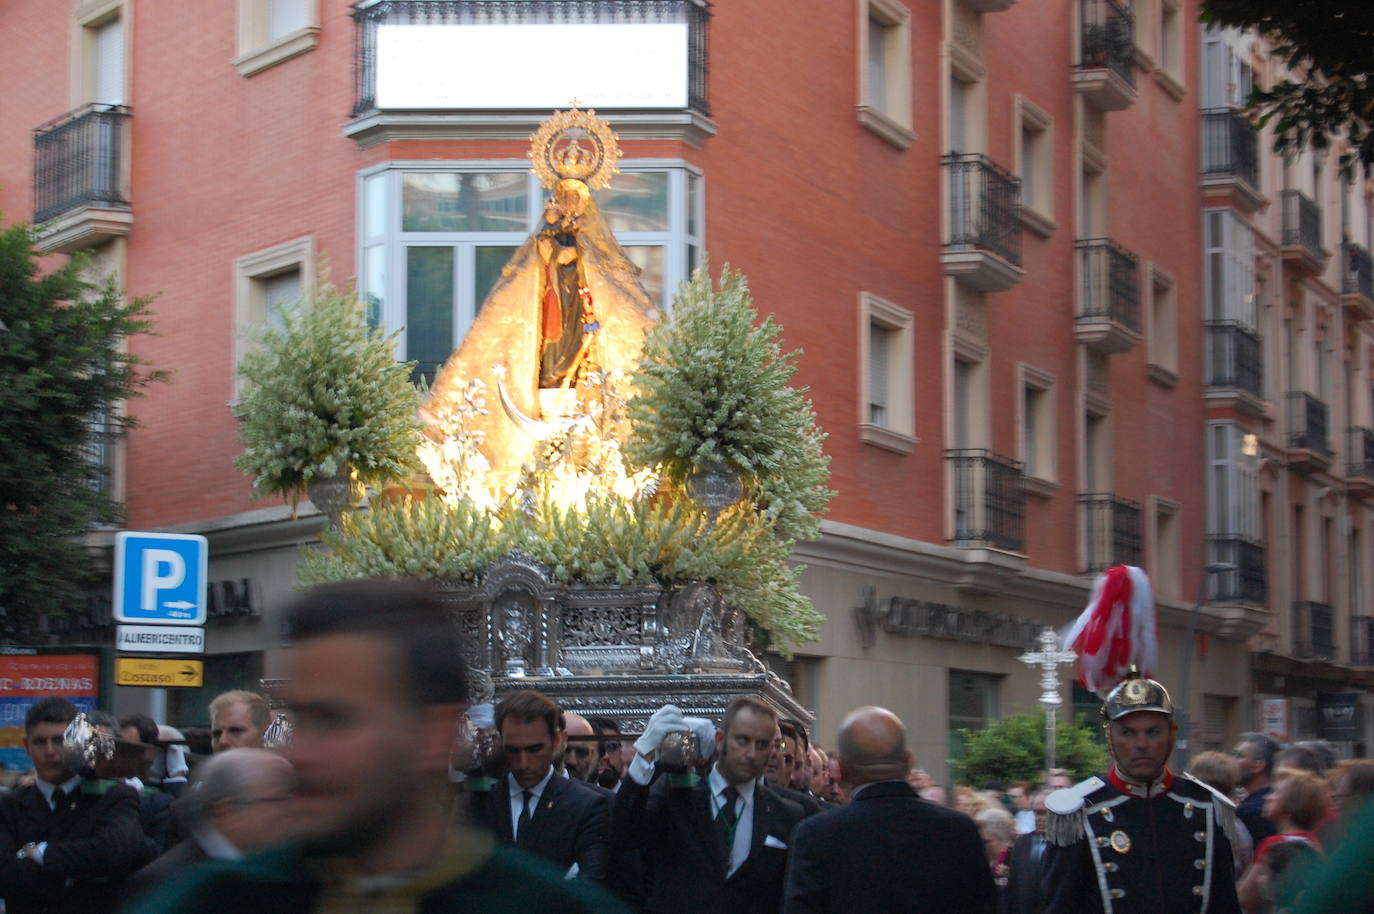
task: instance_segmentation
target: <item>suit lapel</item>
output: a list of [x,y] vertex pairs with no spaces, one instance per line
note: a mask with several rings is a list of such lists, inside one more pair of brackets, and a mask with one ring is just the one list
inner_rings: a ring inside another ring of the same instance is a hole
[[772,814],[771,801],[771,796],[764,784],[758,783],[755,787],[753,799],[753,813],[750,852],[746,862],[750,859],[754,859],[763,845],[767,835],[768,824]]

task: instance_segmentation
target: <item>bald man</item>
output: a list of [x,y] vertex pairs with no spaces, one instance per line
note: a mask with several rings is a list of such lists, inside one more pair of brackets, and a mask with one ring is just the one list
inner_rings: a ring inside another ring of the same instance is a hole
[[581,782],[589,782],[595,770],[597,761],[597,747],[595,735],[589,722],[583,716],[570,712],[564,712],[566,738],[565,748],[562,760],[562,765],[568,777]]
[[851,796],[850,804],[804,820],[794,833],[785,886],[783,914],[819,914],[823,912],[948,912],[952,914],[992,914],[996,904],[995,890],[981,839],[971,818],[920,799],[905,779],[913,764],[902,721],[889,710],[865,706],[851,712],[843,719],[838,738],[840,780]]

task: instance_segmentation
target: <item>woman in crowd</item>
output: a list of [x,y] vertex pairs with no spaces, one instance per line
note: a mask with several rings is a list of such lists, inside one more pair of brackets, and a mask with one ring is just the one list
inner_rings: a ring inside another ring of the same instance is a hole
[[[1304,770],[1281,768],[1275,774],[1273,791],[1265,800],[1264,815],[1277,825],[1278,833],[1264,840],[1257,848],[1252,866],[1238,882],[1238,894],[1243,908],[1250,914],[1274,910],[1273,900],[1279,893],[1277,866],[1268,865],[1267,857],[1274,848],[1286,844],[1302,844],[1320,856],[1323,850],[1315,832],[1327,816],[1329,805],[1329,793],[1324,781],[1316,775]],[[1296,868],[1288,864],[1283,872],[1287,875]],[[1290,852],[1279,854],[1281,859]]]

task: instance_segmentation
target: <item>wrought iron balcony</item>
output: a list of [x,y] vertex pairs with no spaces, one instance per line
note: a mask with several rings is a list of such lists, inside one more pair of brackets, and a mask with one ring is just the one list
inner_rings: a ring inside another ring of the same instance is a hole
[[1085,549],[1085,572],[1101,571],[1119,564],[1140,565],[1142,544],[1141,531],[1141,505],[1135,501],[1119,498],[1110,493],[1079,494],[1078,501],[1081,507]]
[[1355,615],[1351,617],[1350,664],[1357,666],[1374,666],[1374,617],[1363,615]]
[[1281,192],[1281,240],[1284,256],[1292,263],[1302,265],[1315,272],[1320,269],[1328,254],[1323,248],[1321,207],[1299,190],[1287,189]]
[[[371,4],[354,3],[353,17],[357,25],[356,52],[356,97],[352,115],[358,117],[378,110],[378,39],[381,26],[396,24],[455,25],[499,25],[686,24],[687,109],[709,117],[707,32],[710,15],[709,4],[703,0],[481,0],[390,0]],[[549,80],[560,80],[558,73],[550,71]],[[522,64],[538,68],[538,60]]]
[[1374,481],[1374,430],[1359,426],[1349,428],[1348,476]]
[[1022,467],[1019,462],[1003,457],[985,449],[956,449],[945,452],[953,471],[954,543],[963,546],[985,545],[1010,551],[1021,551],[1024,547],[1025,494],[1021,485]]
[[1202,133],[1203,175],[1205,179],[1238,179],[1244,181],[1253,189],[1258,188],[1258,134],[1244,113],[1236,109],[1223,108],[1202,110]]
[[1293,653],[1297,658],[1312,660],[1333,660],[1335,656],[1333,617],[1334,613],[1330,605],[1314,601],[1295,601],[1293,605]]
[[1309,451],[1329,460],[1331,452],[1328,430],[1328,405],[1321,400],[1303,391],[1289,391],[1288,396],[1288,446],[1290,450]]
[[1209,321],[1205,323],[1207,343],[1207,386],[1240,390],[1262,399],[1264,395],[1263,380],[1262,341],[1258,335],[1235,321]]
[[128,107],[111,105],[89,105],[53,120],[34,130],[35,157],[34,176],[34,224],[41,224],[80,206],[93,205],[102,207],[128,209],[121,186],[121,158],[124,126],[130,114]]
[[1075,85],[1095,106],[1104,110],[1119,110],[1130,105],[1135,99],[1135,68],[1134,17],[1128,6],[1115,0],[1080,0],[1080,55],[1074,76]]
[[1225,602],[1232,601],[1261,604],[1266,602],[1267,591],[1264,547],[1243,536],[1231,534],[1209,536],[1208,541],[1208,562],[1234,565],[1234,570],[1208,575],[1209,599]]
[[1140,281],[1137,257],[1107,238],[1079,239],[1076,244],[1080,263],[1081,282],[1077,321],[1075,332],[1078,339],[1101,352],[1112,353],[1125,351],[1140,341]]
[[1342,283],[1342,302],[1350,318],[1354,320],[1374,319],[1374,266],[1371,262],[1371,255],[1367,249],[1352,242],[1347,242],[1343,244]]
[[949,235],[942,257],[947,272],[979,291],[995,291],[1007,288],[1020,279],[1022,228],[1019,216],[1021,181],[982,154],[950,154],[941,158],[949,181]]

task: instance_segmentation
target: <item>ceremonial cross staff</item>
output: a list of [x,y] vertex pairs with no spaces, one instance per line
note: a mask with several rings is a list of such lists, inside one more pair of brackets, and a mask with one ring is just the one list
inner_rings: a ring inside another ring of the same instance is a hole
[[1039,651],[1029,651],[1022,654],[1018,660],[1032,667],[1040,667],[1040,684],[1042,691],[1039,702],[1045,709],[1046,745],[1045,749],[1046,771],[1054,769],[1056,760],[1056,733],[1057,711],[1062,702],[1059,690],[1059,680],[1058,667],[1063,664],[1072,664],[1078,657],[1073,651],[1058,650],[1056,633],[1052,627],[1046,626],[1038,638]]

